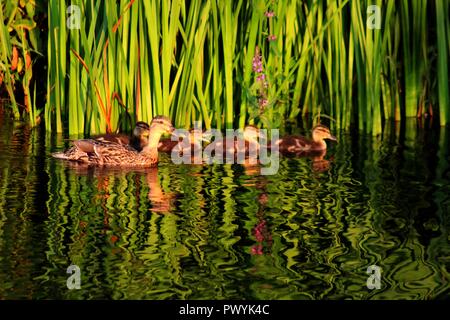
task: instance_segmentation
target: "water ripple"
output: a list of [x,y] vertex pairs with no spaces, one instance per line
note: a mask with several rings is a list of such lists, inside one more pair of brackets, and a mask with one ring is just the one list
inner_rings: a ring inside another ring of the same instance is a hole
[[[341,136],[339,144],[332,147],[319,166],[314,158],[282,158],[278,173],[272,176],[258,176],[258,169],[236,165],[175,165],[163,154],[158,169],[122,170],[91,168],[67,164],[49,157],[49,153],[67,147],[68,143],[62,136],[46,135],[40,130],[32,130],[21,124],[7,122],[0,129],[0,299],[22,298],[101,299],[439,299],[447,298],[450,291],[450,203],[449,132],[444,130],[414,133],[409,125],[404,134],[397,135],[395,130],[384,138]],[[81,290],[66,290],[67,268],[71,263],[80,266],[82,285]],[[367,268],[373,264],[382,269],[381,290],[367,289]]]

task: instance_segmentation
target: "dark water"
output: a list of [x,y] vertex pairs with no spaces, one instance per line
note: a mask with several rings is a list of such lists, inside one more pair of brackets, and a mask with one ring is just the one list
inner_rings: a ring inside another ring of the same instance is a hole
[[[65,148],[69,143],[61,137],[5,120],[0,114],[0,299],[89,299],[93,298],[132,299],[435,299],[450,298],[450,238],[450,188],[448,131],[416,129],[416,123],[410,123],[404,128],[388,127],[384,138],[360,137],[338,134],[340,143],[331,147],[324,159],[282,159],[278,175],[260,176],[257,169],[233,165],[175,165],[165,156],[155,170],[89,170],[70,166],[48,156],[51,152]],[[81,269],[81,290],[68,290],[66,270],[73,263]],[[380,289],[369,290],[366,285],[369,265],[376,265],[382,268]]]

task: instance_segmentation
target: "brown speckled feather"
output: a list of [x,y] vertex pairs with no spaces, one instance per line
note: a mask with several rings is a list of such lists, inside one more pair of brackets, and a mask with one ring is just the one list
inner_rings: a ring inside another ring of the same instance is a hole
[[96,140],[107,141],[113,142],[121,144],[128,145],[130,144],[130,138],[128,135],[122,134],[103,134],[105,135],[100,135],[92,137],[92,139]]
[[[78,161],[98,165],[119,166],[130,167],[137,166],[141,167],[146,166],[150,167],[156,165],[158,161],[158,154],[154,152],[138,152],[130,146],[107,141],[103,141],[91,139],[85,139],[74,142],[79,149],[83,151],[87,151],[87,157],[82,157],[78,159]],[[93,153],[89,151],[93,149]]]

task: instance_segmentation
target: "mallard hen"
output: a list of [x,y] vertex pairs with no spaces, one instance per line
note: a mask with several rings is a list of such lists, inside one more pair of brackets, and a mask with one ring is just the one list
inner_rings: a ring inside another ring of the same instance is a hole
[[156,165],[158,161],[158,152],[157,148],[161,135],[165,133],[172,133],[174,129],[169,119],[164,116],[156,116],[152,121],[149,130],[143,133],[143,137],[147,136],[147,142],[141,151],[139,152],[129,145],[106,140],[84,139],[74,141],[74,146],[65,152],[52,154],[56,158],[96,165],[134,167],[150,167]]
[[[148,139],[149,131],[150,126],[145,122],[137,122],[132,134],[131,138],[124,134],[108,134],[98,135],[91,138],[91,139],[106,142],[114,142],[126,146],[130,146],[137,151],[141,151],[144,146],[148,143]],[[53,153],[52,156],[56,158],[70,160],[75,161],[84,157],[87,157],[87,154],[75,145],[65,151]]]

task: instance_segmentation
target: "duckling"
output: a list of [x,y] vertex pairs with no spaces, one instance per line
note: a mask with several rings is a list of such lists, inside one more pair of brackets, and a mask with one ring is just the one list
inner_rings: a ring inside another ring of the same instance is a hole
[[165,133],[171,133],[175,130],[169,119],[164,116],[156,116],[152,121],[149,130],[143,132],[143,136],[147,138],[147,142],[141,151],[139,152],[129,145],[125,145],[120,143],[105,140],[83,139],[74,141],[75,149],[73,147],[63,153],[57,153],[52,155],[57,158],[97,165],[133,167],[150,167],[156,165],[158,161],[158,152],[157,148],[161,135]]
[[207,147],[211,149],[209,150],[215,149],[219,150],[222,149],[224,155],[228,154],[247,153],[250,149],[258,151],[260,146],[258,139],[260,133],[259,129],[251,125],[247,125],[244,129],[243,133],[243,137],[244,143],[240,143],[240,141],[234,137],[226,137],[222,139],[215,140]]
[[295,135],[287,136],[280,139],[275,142],[279,147],[279,152],[283,154],[297,154],[311,152],[315,152],[322,151],[327,149],[327,145],[324,139],[327,139],[338,142],[335,136],[331,135],[329,128],[323,125],[318,125],[313,128],[312,133],[312,140],[307,139],[306,137]]
[[97,140],[114,142],[125,145],[129,145],[138,151],[141,151],[148,142],[148,133],[150,126],[146,122],[140,121],[136,123],[136,124],[131,137],[127,135],[123,134],[106,134],[93,137],[93,139]]
[[191,153],[202,149],[202,141],[209,141],[205,137],[202,130],[196,128],[190,130],[187,137],[188,143],[184,142],[174,141],[170,139],[163,139],[159,142],[158,147],[158,151],[161,152],[171,153],[173,151],[183,154],[187,152]]

